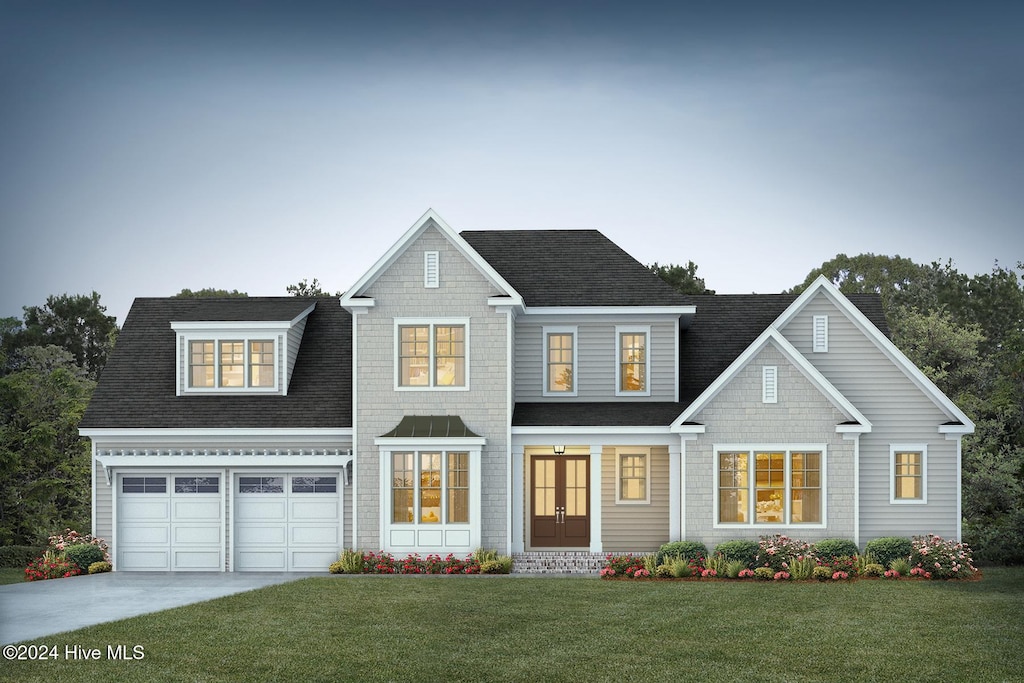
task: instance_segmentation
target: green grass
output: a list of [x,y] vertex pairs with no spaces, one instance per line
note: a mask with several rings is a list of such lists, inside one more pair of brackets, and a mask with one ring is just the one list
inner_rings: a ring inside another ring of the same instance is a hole
[[493,577],[403,577],[315,578],[42,639],[39,643],[105,648],[109,645],[143,645],[146,657],[140,661],[59,662],[6,662],[0,666],[0,679],[24,681],[182,681],[254,680],[293,681],[451,681],[640,680],[757,681],[1020,680],[1024,669],[1024,569],[989,569],[981,582],[861,581],[849,583],[643,582]]
[[24,569],[8,568],[0,568],[0,585],[15,583],[20,583],[24,581],[25,574]]

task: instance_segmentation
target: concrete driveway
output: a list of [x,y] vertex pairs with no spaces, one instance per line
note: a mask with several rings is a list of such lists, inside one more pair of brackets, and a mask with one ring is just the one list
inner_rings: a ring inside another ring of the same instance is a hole
[[4,645],[43,637],[84,627],[154,612],[314,576],[329,576],[325,573],[265,573],[115,572],[5,585],[0,585],[0,644]]

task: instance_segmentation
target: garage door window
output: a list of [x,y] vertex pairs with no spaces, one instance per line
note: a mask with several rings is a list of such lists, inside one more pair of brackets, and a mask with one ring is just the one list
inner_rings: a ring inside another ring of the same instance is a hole
[[124,477],[122,480],[122,493],[166,493],[167,485],[167,481],[165,477]]
[[284,492],[283,477],[239,477],[239,493],[251,493],[258,494],[262,493],[279,494]]
[[323,477],[292,477],[292,493],[337,493],[337,477]]
[[174,493],[219,493],[219,477],[175,477],[174,482]]

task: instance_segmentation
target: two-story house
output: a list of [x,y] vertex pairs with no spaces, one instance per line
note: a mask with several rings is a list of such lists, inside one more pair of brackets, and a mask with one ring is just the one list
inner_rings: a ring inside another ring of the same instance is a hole
[[889,341],[879,299],[874,296],[845,297],[823,278],[801,295],[682,296],[597,231],[454,231],[430,210],[340,298],[137,299],[81,425],[94,446],[93,532],[110,540],[117,570],[323,570],[344,547],[407,553],[468,553],[481,546],[516,554],[519,566],[593,569],[606,552],[650,552],[668,540],[699,540],[709,544],[779,532],[809,540],[839,536],[863,543],[880,535],[960,534],[960,441],[974,424]]

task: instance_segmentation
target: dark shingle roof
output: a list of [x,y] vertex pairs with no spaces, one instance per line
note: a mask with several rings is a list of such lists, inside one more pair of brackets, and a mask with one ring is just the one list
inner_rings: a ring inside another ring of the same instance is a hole
[[[258,298],[242,299],[136,299],[124,323],[115,350],[103,371],[80,426],[86,428],[197,428],[260,427],[270,428],[351,427],[351,318],[334,297],[314,299],[290,297]],[[316,308],[309,316],[286,396],[262,395],[176,396],[175,333],[170,326],[171,321],[290,321],[315,302]]]
[[504,278],[521,294],[527,306],[677,306],[686,304],[684,297],[597,230],[500,230],[496,231],[463,231],[460,235]]
[[514,411],[513,426],[610,426],[615,427],[638,426],[667,426],[685,409],[685,405],[672,402],[599,402],[577,403],[547,402],[543,403],[516,403]]

